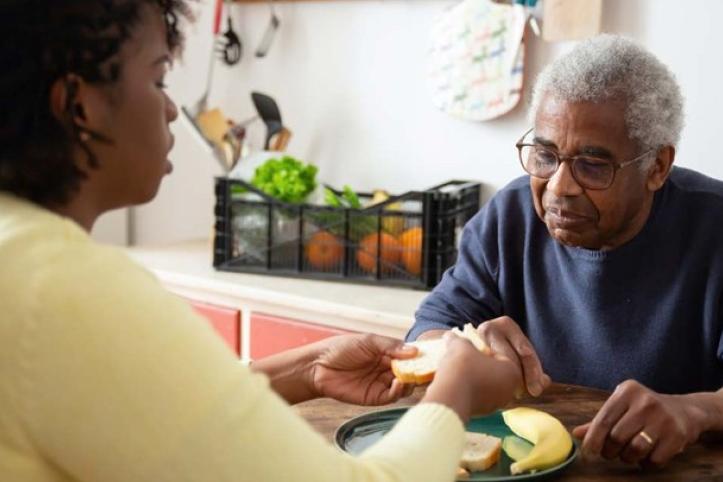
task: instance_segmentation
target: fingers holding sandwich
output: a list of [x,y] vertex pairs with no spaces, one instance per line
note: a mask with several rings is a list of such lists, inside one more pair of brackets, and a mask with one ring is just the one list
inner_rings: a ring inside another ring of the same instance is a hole
[[417,356],[418,350],[412,346],[406,346],[399,340],[374,334],[349,334],[326,339],[309,346],[316,347],[311,367],[307,370],[312,390],[317,396],[333,398],[344,402],[365,405],[381,405],[391,403],[403,396],[409,395],[414,387],[408,387],[394,376],[391,370],[392,360],[401,361]]
[[539,396],[551,383],[550,377],[544,373],[539,357],[531,343],[514,320],[507,316],[503,316],[481,323],[477,329],[480,336],[490,347],[493,352],[509,359],[519,365],[524,375],[524,385],[528,393],[533,396]]
[[522,373],[517,363],[503,356],[494,355],[487,344],[479,337],[475,329],[470,325],[463,330],[449,331],[443,338],[430,339],[411,343],[418,351],[417,357],[401,360],[393,360],[391,366],[393,372],[399,381],[406,384],[422,384],[430,382],[425,401],[435,401],[450,406],[464,419],[474,414],[487,413],[508,403],[522,384]]
[[468,339],[452,336],[440,341],[446,345],[446,351],[440,360],[433,380],[428,389],[423,401],[443,403],[456,411],[465,422],[472,415],[486,414],[506,405],[512,400],[517,389],[522,381],[522,375],[517,365],[510,361],[481,353]]

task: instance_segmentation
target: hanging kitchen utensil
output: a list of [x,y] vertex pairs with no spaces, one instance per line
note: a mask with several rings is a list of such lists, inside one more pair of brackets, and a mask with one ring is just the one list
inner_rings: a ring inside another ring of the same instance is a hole
[[265,150],[269,150],[271,138],[282,131],[283,127],[280,112],[277,103],[270,96],[257,92],[251,92],[252,100],[259,115],[266,125],[267,131],[264,146]]
[[223,0],[216,0],[214,13],[213,28],[212,32],[213,36],[212,47],[212,51],[210,57],[205,90],[200,99],[190,108],[183,106],[181,108],[182,114],[190,124],[197,137],[200,138],[204,146],[209,149],[222,167],[226,169],[227,164],[224,160],[224,156],[211,141],[207,138],[198,122],[199,118],[208,110],[208,98],[212,83],[215,60],[215,41],[220,29],[220,25],[222,13]]
[[288,145],[292,134],[290,130],[283,126],[280,131],[274,135],[273,134],[269,140],[269,150],[274,151],[284,151]]
[[225,155],[225,160],[227,164],[226,172],[230,172],[237,164],[241,154],[241,148],[242,144],[240,140],[232,135],[226,134],[223,140],[223,148]]
[[276,15],[273,0],[269,0],[269,4],[271,12],[270,22],[265,31],[255,54],[257,58],[262,58],[266,56],[270,48],[271,44],[280,25],[280,21]]
[[233,148],[233,153],[228,171],[232,171],[235,167],[240,159],[248,155],[249,147],[246,140],[246,127],[257,119],[258,119],[258,116],[254,116],[242,122],[233,124],[227,131],[224,137],[224,141],[230,144]]
[[233,28],[233,24],[231,16],[231,9],[227,7],[227,28],[223,35],[218,51],[221,55],[223,60],[227,65],[232,66],[238,63],[242,59],[243,47],[240,38]]
[[[188,114],[191,121],[195,124],[198,117],[201,113],[207,110],[208,97],[211,89],[215,59],[212,51],[209,60],[209,64],[206,82],[206,87],[204,92],[201,97],[191,109],[183,109],[184,113]],[[220,30],[221,15],[222,15],[223,0],[216,0],[214,15],[213,31],[212,31],[214,42]]]
[[518,104],[521,98],[524,68],[524,33],[527,17],[524,6],[518,4],[512,5],[498,4],[488,0],[464,0],[451,8],[436,22],[432,34],[432,46],[429,52],[429,68],[428,77],[435,105],[446,113],[466,120],[481,121],[492,119],[508,112]]

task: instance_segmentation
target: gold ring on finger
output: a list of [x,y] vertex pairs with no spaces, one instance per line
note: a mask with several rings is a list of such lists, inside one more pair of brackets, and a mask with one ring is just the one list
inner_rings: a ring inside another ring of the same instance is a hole
[[652,437],[644,430],[642,430],[637,434],[646,441],[650,446],[654,446],[654,441]]

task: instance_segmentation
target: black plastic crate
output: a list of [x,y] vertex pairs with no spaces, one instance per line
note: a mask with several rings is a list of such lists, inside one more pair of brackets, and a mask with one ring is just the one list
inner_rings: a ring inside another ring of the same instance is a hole
[[[463,226],[479,210],[481,184],[469,181],[450,181],[423,191],[411,191],[364,209],[342,208],[305,204],[290,204],[271,198],[243,180],[220,177],[216,179],[215,234],[213,265],[222,271],[241,272],[430,289],[439,282],[445,270],[455,263],[457,252],[457,240]],[[372,199],[371,193],[357,193],[362,201]]]

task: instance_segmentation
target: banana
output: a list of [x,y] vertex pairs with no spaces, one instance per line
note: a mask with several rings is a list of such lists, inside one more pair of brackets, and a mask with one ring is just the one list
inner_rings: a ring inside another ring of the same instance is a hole
[[[383,216],[382,221],[382,227],[384,231],[396,236],[400,234],[404,229],[404,217],[398,216]],[[390,196],[388,191],[378,189],[373,191],[373,197],[369,205],[372,206],[387,201]],[[391,203],[385,207],[385,210],[399,211],[403,208],[401,202],[394,202],[396,203]]]
[[516,436],[505,436],[502,442],[502,450],[507,454],[509,458],[516,462],[527,457],[533,448],[533,445],[521,438]]
[[[397,237],[404,229],[404,217],[400,216],[385,216],[382,222],[383,228],[385,231]],[[398,203],[392,203],[388,205],[387,210],[402,210],[402,204],[397,202]]]
[[375,189],[373,192],[373,196],[369,206],[372,206],[381,203],[385,201],[390,197],[387,191],[379,189]]
[[572,450],[572,440],[569,433],[558,419],[542,411],[526,407],[517,407],[502,412],[503,420],[515,434],[534,444],[533,448],[527,456],[513,463],[510,468],[513,475],[550,468],[564,461]]

